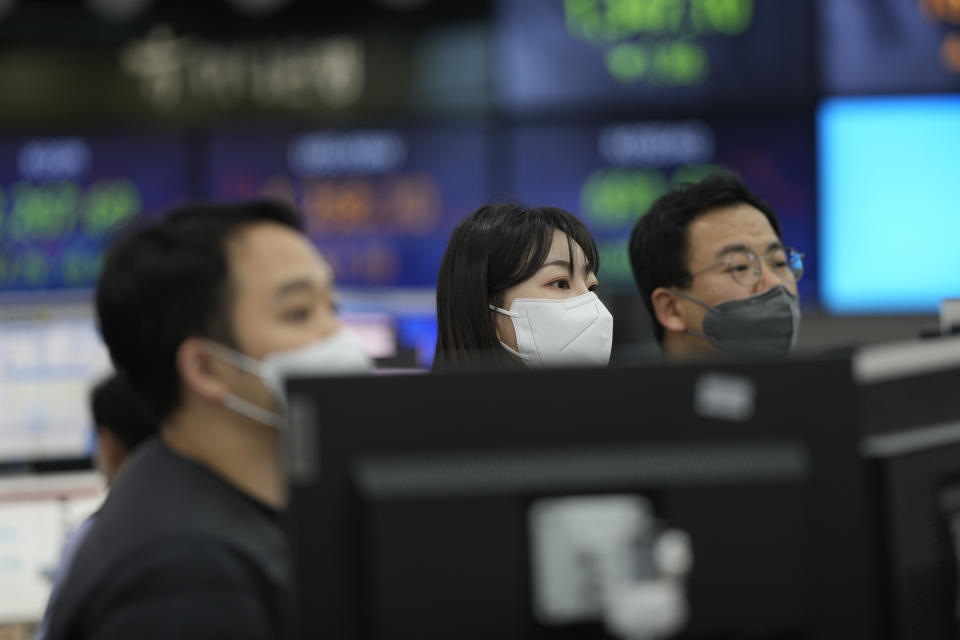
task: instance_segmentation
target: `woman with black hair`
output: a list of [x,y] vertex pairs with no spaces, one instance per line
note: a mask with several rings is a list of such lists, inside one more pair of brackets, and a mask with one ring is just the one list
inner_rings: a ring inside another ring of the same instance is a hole
[[604,367],[609,359],[612,342],[612,316],[597,297],[598,254],[596,244],[586,227],[571,213],[554,207],[525,208],[517,204],[485,205],[463,220],[453,231],[439,270],[437,290],[438,339],[434,367],[500,364],[534,367],[591,365]]

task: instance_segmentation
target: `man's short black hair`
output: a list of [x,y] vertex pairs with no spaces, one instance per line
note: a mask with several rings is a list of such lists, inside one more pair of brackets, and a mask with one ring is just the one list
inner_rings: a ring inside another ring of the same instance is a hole
[[634,278],[653,323],[658,342],[663,343],[664,331],[656,317],[651,298],[653,291],[659,287],[685,287],[690,285],[684,281],[688,276],[688,226],[695,218],[715,208],[747,203],[756,208],[767,218],[778,238],[782,239],[780,226],[775,213],[770,206],[750,191],[737,175],[728,171],[718,171],[698,182],[678,184],[655,201],[645,215],[639,219],[632,232],[629,245],[629,254]]
[[128,451],[132,451],[143,442],[158,432],[158,423],[147,409],[143,402],[123,376],[114,374],[103,380],[92,389],[90,396],[91,411],[96,428],[109,430]]
[[228,345],[235,345],[231,316],[232,294],[226,250],[227,241],[244,228],[257,223],[271,222],[302,232],[302,224],[296,212],[280,202],[259,201],[239,204],[194,204],[180,207],[158,221],[125,232],[109,249],[97,290],[96,303],[100,329],[116,369],[126,377],[161,423],[180,403],[180,382],[174,356],[182,342],[191,337],[204,336]]

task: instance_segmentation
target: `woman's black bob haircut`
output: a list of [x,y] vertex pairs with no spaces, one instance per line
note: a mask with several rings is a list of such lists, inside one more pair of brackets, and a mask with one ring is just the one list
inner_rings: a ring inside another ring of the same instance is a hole
[[598,250],[594,240],[584,224],[571,213],[558,208],[548,207],[527,208],[517,204],[496,204],[483,206],[459,223],[452,233],[439,270],[437,286],[438,336],[434,368],[461,364],[515,364],[515,360],[499,345],[493,312],[488,305],[502,306],[505,290],[533,276],[546,261],[552,244],[555,229],[562,232],[568,237],[571,266],[573,262],[573,243],[578,244],[584,253],[588,270],[598,273]]

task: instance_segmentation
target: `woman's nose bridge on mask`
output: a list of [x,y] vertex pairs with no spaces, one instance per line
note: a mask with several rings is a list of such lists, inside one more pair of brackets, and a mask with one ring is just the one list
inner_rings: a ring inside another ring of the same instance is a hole
[[571,293],[571,297],[579,296],[589,292],[589,287],[588,285],[587,274],[581,269],[572,275],[570,282],[569,292]]

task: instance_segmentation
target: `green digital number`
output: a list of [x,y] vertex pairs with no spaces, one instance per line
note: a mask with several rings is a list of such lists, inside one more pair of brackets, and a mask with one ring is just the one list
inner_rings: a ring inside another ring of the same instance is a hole
[[606,21],[615,32],[630,36],[643,33],[652,34],[662,34],[675,32],[679,29],[684,16],[686,0],[607,0]]
[[596,227],[608,229],[630,225],[647,211],[654,200],[667,190],[667,182],[662,173],[656,170],[612,169],[598,169],[587,178],[581,192],[581,210]]
[[593,43],[608,43],[643,34],[653,36],[680,33],[684,28],[684,20],[686,16],[688,0],[607,0],[603,3],[596,0],[564,0],[564,14],[568,32],[575,37]]
[[740,35],[751,26],[754,15],[754,0],[564,0],[564,17],[567,30],[572,36],[585,41],[598,44],[609,43],[641,35],[653,36],[709,34]]
[[42,252],[35,250],[30,250],[23,256],[21,267],[24,282],[30,286],[40,286],[44,284],[48,281],[50,273],[50,266],[47,256]]
[[605,14],[601,11],[596,0],[565,0],[564,5],[565,22],[569,33],[573,36],[589,42],[600,43],[613,41],[621,37],[620,33],[607,22]]
[[79,199],[79,188],[73,183],[67,182],[36,186],[23,182],[13,185],[13,203],[4,228],[4,236],[16,242],[27,240],[50,240],[69,233],[74,229]]
[[724,169],[723,165],[713,164],[705,165],[690,165],[682,166],[676,169],[671,177],[671,184],[688,183],[694,183],[700,181],[713,173]]
[[614,79],[622,84],[633,84],[643,80],[649,69],[650,65],[646,49],[643,45],[632,43],[624,43],[612,47],[607,53],[606,60],[608,71]]
[[694,31],[698,33],[706,33],[713,32],[728,35],[739,35],[745,32],[753,22],[754,8],[754,0],[690,0],[690,18]]
[[91,284],[97,281],[102,267],[103,255],[99,252],[77,251],[65,251],[60,262],[60,271],[63,281],[68,284],[74,286]]
[[628,247],[628,238],[624,237],[611,241],[601,241],[598,246],[599,259],[603,285],[605,286],[630,283],[633,279]]
[[709,57],[704,47],[693,42],[679,41],[665,44],[658,47],[654,60],[657,78],[666,83],[677,85],[694,85],[702,83],[709,74]]
[[95,183],[88,191],[85,201],[83,221],[83,230],[88,236],[93,238],[105,236],[119,226],[140,214],[142,210],[142,200],[138,189],[134,183],[127,179],[114,180]]
[[659,84],[680,85],[695,85],[704,82],[709,74],[709,57],[705,48],[694,42],[677,41],[647,46],[639,43],[624,43],[613,46],[607,51],[606,64],[609,72],[613,78],[622,84],[631,85],[645,80]]

